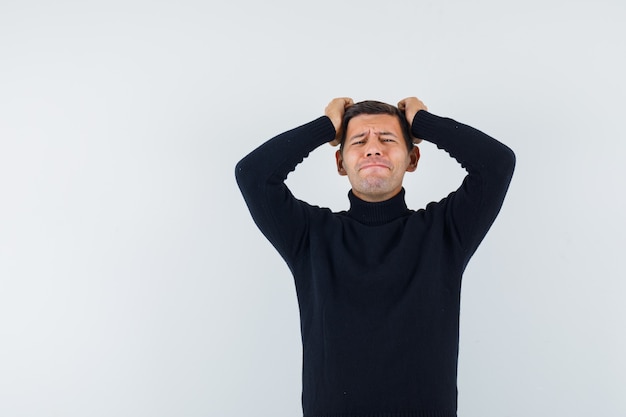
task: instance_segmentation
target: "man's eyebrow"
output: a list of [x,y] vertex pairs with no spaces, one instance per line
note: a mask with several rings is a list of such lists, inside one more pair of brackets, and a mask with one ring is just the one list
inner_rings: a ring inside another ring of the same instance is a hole
[[[378,136],[392,136],[395,138],[397,138],[397,134],[396,136],[393,132],[386,131],[382,131],[377,133]],[[361,132],[363,133],[356,134],[350,137],[348,140],[352,140],[363,137],[368,133],[366,132]]]
[[349,140],[351,140],[363,137],[365,136],[367,132],[361,132],[363,133],[356,134],[350,137]]

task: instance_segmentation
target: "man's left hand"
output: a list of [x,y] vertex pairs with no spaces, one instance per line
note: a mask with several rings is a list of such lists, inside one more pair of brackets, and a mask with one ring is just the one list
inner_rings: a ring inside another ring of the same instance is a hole
[[[428,109],[426,105],[420,100],[416,97],[409,97],[400,101],[397,106],[400,111],[404,113],[408,123],[410,127],[412,127],[412,123],[415,116],[419,111],[423,110],[427,111]],[[420,143],[423,140],[418,138],[413,137],[413,142],[416,144]]]

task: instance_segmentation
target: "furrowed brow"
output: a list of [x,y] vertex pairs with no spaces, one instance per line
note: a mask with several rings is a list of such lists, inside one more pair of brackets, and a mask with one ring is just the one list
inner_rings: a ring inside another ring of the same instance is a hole
[[[367,135],[367,131],[365,132],[359,133],[352,136],[348,139],[350,141],[361,138],[365,137]],[[395,138],[397,138],[397,137],[394,133],[387,131],[383,131],[375,133],[378,136],[391,136]]]
[[357,134],[350,137],[349,139],[350,141],[358,138],[361,138],[367,135],[365,134],[368,132],[363,132],[358,134]]

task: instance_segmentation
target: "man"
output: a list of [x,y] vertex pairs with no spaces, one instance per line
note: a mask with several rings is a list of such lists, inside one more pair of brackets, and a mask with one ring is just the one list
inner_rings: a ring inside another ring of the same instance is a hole
[[[456,387],[461,276],[468,262],[499,212],[514,169],[515,157],[510,149],[483,133],[463,124],[431,114],[419,99],[412,97],[400,101],[397,107],[371,101],[354,104],[350,98],[333,99],[325,110],[325,116],[271,139],[240,161],[235,169],[238,183],[256,224],[285,260],[294,276],[300,312],[303,353],[303,385],[302,402],[305,417],[337,416],[364,417],[456,417],[457,401]],[[339,175],[347,175],[352,187],[349,193],[350,210],[338,213],[310,205],[293,197],[284,182],[287,176],[312,150],[327,142],[341,147],[335,154]],[[404,199],[403,178],[405,173],[415,171],[419,158],[418,142],[422,139],[432,142],[455,158],[469,172],[459,189],[440,201],[417,211],[408,209]]]

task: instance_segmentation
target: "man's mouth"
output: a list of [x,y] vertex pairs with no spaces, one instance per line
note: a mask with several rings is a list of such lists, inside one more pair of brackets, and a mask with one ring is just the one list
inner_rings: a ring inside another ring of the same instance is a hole
[[359,169],[360,170],[368,169],[373,168],[383,168],[390,169],[390,167],[388,164],[380,162],[374,162],[370,163],[366,163],[360,166]]

